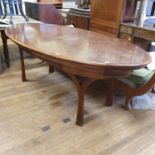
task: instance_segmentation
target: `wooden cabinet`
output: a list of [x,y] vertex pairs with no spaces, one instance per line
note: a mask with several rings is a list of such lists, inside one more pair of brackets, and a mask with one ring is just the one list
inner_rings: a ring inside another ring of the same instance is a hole
[[91,3],[91,13],[90,28],[91,30],[99,32],[112,34],[116,36],[118,34],[119,30],[119,26],[120,22],[125,21],[130,21],[134,19],[135,14],[135,10],[136,6],[135,5],[141,0],[92,0]]
[[154,43],[155,39],[155,31],[152,27],[152,30],[150,27],[144,26],[144,27],[139,23],[121,23],[120,26],[119,38],[125,39],[128,40],[146,50],[149,51],[152,40]]
[[37,2],[44,3],[50,3],[54,5],[55,5],[56,8],[61,9],[62,7],[62,0],[37,0]]
[[43,3],[41,3],[25,2],[25,8],[26,14],[27,16],[43,22],[45,23],[54,24],[63,25],[64,21],[63,22],[63,17],[58,9],[56,9],[55,5],[51,4]]
[[105,32],[116,35],[118,33],[119,27],[120,22],[123,11],[124,4],[124,0],[92,0],[91,3],[91,16],[90,25],[90,29],[94,31],[101,32],[105,33]]
[[82,9],[78,9],[72,8],[74,9],[70,9],[69,13],[68,11],[68,16],[69,24],[73,24],[75,27],[83,29],[87,29],[88,31],[89,27],[90,16],[90,12],[91,11]]
[[72,14],[73,15],[70,15],[69,19],[69,23],[73,25],[77,28],[79,28],[89,30],[89,18],[80,16],[76,16]]

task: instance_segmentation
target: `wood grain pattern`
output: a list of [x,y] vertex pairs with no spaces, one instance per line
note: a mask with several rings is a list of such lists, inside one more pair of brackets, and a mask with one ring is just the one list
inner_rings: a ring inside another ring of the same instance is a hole
[[[104,83],[98,82],[93,85],[86,94],[85,99],[85,109],[89,112],[85,117],[87,121],[82,128],[77,127],[74,122],[76,111],[76,106],[75,102],[77,99],[72,82],[64,75],[57,72],[53,74],[48,74],[48,65],[46,65],[37,59],[26,59],[27,73],[29,77],[29,81],[25,83],[22,83],[20,77],[20,60],[12,58],[12,54],[17,55],[17,47],[9,46],[11,63],[11,67],[4,72],[0,77],[0,147],[0,155],[33,155],[38,154],[45,155],[49,154],[70,155],[113,155],[129,155],[133,154],[138,155],[154,155],[154,149],[155,143],[154,139],[155,135],[155,112],[150,110],[143,111],[139,111],[134,110],[130,112],[123,109],[116,103],[120,104],[121,100],[116,98],[113,107],[108,107],[104,106]],[[63,119],[68,117],[72,120],[64,125]],[[42,132],[42,128],[49,125],[50,127],[49,131]]]
[[91,13],[90,28],[91,30],[103,33],[107,33],[112,34],[115,36],[117,36],[119,28],[119,24],[122,19],[123,14],[124,12],[124,8],[126,0],[115,0],[115,4],[113,0],[92,0],[91,3]]
[[64,67],[72,66],[74,70],[79,69],[85,71],[104,74],[104,69],[106,68],[111,69],[111,72],[118,69],[118,74],[120,70],[119,69],[123,69],[123,73],[124,72],[129,69],[130,70],[143,67],[151,61],[150,56],[142,49],[128,42],[102,34],[97,33],[85,30],[62,26],[39,23],[35,23],[31,24],[17,24],[12,27],[6,29],[6,33],[8,37],[16,43],[32,51],[38,55],[41,55],[49,58],[49,60],[52,60],[59,64],[64,65]]

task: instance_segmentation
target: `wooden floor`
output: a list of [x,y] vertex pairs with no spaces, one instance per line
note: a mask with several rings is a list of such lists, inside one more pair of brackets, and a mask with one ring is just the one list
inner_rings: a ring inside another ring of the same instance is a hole
[[[11,67],[3,72],[0,76],[0,155],[148,155],[155,155],[155,111],[148,110],[144,111],[139,110],[125,111],[119,104],[115,104],[111,107],[104,107],[104,83],[99,81],[93,84],[90,88],[85,97],[85,124],[81,127],[75,125],[75,121],[77,104],[77,98],[74,86],[68,77],[58,72],[49,75],[47,65],[37,59],[32,58],[26,59],[27,72],[28,82],[21,82],[20,71],[20,66],[18,58],[11,61]],[[17,48],[10,48],[10,52],[14,51],[15,52]],[[115,98],[115,103],[120,101]]]

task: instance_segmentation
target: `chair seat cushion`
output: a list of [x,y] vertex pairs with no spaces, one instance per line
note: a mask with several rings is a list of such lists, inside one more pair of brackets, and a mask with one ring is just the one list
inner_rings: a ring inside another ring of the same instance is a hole
[[154,73],[154,71],[151,71],[146,68],[141,68],[143,69],[139,69],[132,71],[134,72],[127,77],[118,79],[125,83],[131,86],[132,87],[137,87],[141,85],[145,84],[145,82],[146,82],[151,78]]

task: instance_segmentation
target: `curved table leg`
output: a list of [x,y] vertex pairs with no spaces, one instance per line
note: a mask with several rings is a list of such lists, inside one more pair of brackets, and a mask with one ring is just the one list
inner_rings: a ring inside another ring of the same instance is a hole
[[[99,79],[94,79],[81,77],[65,72],[66,73],[70,76],[73,81],[75,86],[77,90],[78,98],[78,105],[77,109],[76,124],[80,126],[82,126],[84,122],[84,116],[83,118],[84,110],[84,96],[87,89],[90,85],[91,84],[95,81]],[[22,81],[26,81],[25,65],[24,62],[23,51],[22,47],[19,46],[20,57],[21,61],[22,75]],[[109,103],[108,104],[112,105],[112,94],[114,86],[114,80],[111,80],[110,84],[110,88],[108,88],[108,95],[106,99]],[[49,65],[49,72],[53,72],[54,70],[53,66],[50,63]]]
[[23,83],[25,81],[27,81],[26,78],[25,66],[24,61],[23,53],[23,49],[19,46],[20,59],[21,63],[22,75],[22,79]]
[[3,50],[5,61],[7,65],[7,67],[10,67],[9,58],[9,54],[8,50],[7,39],[8,39],[6,35],[5,36],[5,31],[3,30],[1,30],[1,36],[3,44]]
[[82,126],[84,122],[83,114],[84,112],[84,95],[86,90],[90,85],[92,83],[97,80],[95,79],[89,79],[85,78],[85,80],[83,77],[83,79],[77,76],[68,74],[70,76],[74,83],[77,90],[78,96],[78,107],[77,111],[76,124],[80,126]]

